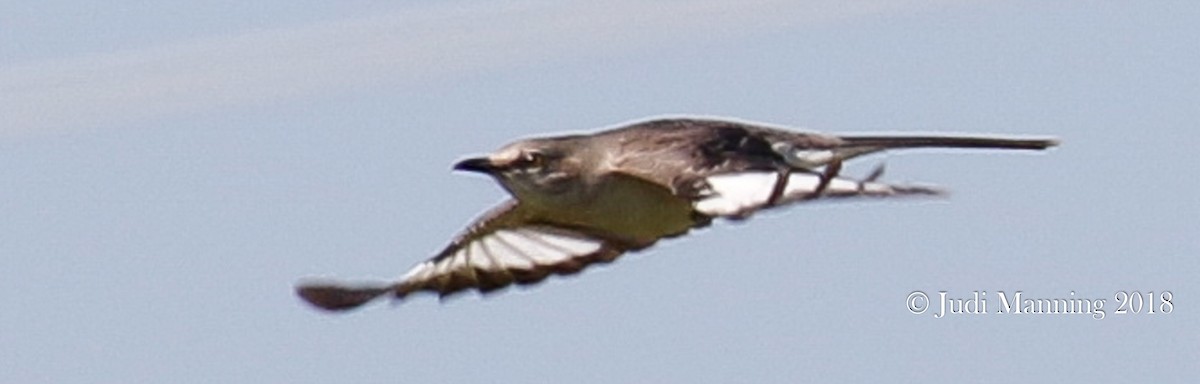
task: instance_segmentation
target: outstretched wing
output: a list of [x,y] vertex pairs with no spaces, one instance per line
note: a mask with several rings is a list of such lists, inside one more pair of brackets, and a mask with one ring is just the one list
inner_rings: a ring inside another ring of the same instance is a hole
[[567,275],[578,272],[590,264],[611,262],[627,250],[619,243],[580,231],[536,222],[524,216],[518,202],[511,200],[486,217],[478,222],[457,238],[437,256],[414,267],[400,279],[395,288],[396,297],[402,297],[414,291],[430,291],[445,296],[471,289],[486,293],[514,284],[532,284],[543,280],[551,274]]
[[352,286],[340,283],[317,282],[300,285],[297,291],[300,296],[315,306],[329,310],[342,310],[351,309],[386,294],[401,298],[418,291],[434,292],[443,297],[473,289],[486,293],[515,284],[530,284],[538,282],[553,274],[567,275],[575,273],[594,263],[612,262],[629,248],[621,243],[577,230],[539,223],[515,200],[508,200],[487,213],[454,239],[444,250],[434,257],[415,266],[396,282],[388,285],[364,286]]
[[839,177],[833,177],[826,181],[821,180],[826,175],[813,173],[791,173],[781,174],[776,172],[744,171],[709,176],[704,179],[707,186],[702,197],[695,201],[694,206],[697,212],[710,216],[740,219],[745,218],[757,211],[774,207],[812,199],[846,198],[853,197],[888,197],[908,195],[937,195],[943,192],[931,186],[889,184],[876,182],[871,178],[861,180]]
[[841,162],[864,155],[892,149],[930,147],[1015,149],[1043,149],[1055,145],[1056,141],[1048,139],[1020,139],[960,136],[837,136],[813,132],[799,132],[753,123],[712,119],[663,119],[644,122],[604,134],[617,141],[612,168],[672,188],[675,194],[692,200],[698,213],[714,217],[744,218],[758,210],[795,202],[827,197],[878,197],[920,194],[938,194],[938,190],[929,187],[898,185],[876,182],[882,168],[861,180],[840,177]]

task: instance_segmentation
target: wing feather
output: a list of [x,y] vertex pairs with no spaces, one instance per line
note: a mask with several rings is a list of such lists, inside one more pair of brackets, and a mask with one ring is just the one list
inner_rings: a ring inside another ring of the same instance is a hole
[[444,297],[473,289],[486,293],[514,284],[525,285],[539,283],[552,274],[566,275],[576,273],[592,264],[612,261],[628,249],[622,243],[580,230],[540,223],[527,217],[516,202],[504,205],[472,226],[434,258],[416,265],[395,285],[395,293],[398,298],[417,291],[429,291]]
[[[790,174],[786,179],[781,180],[776,172],[750,171],[709,176],[705,180],[710,189],[706,196],[693,203],[696,211],[710,216],[743,218],[755,211],[817,198],[879,197],[940,194],[940,190],[931,187],[890,184],[871,181],[863,181],[840,177],[833,178],[818,196],[817,191],[820,185],[822,176],[814,173],[800,172]],[[769,201],[777,182],[784,182],[783,194],[775,202]]]

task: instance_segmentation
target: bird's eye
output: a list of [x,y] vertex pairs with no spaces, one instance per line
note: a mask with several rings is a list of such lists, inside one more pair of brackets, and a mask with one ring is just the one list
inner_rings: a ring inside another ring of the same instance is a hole
[[521,161],[525,167],[530,168],[535,168],[543,166],[545,162],[545,155],[539,152],[533,151],[525,152],[522,156]]

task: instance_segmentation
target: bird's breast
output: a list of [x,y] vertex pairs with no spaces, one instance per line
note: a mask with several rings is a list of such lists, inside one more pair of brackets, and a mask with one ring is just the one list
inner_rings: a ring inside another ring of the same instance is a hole
[[580,198],[548,206],[548,216],[556,218],[565,224],[592,229],[638,245],[648,245],[661,238],[682,234],[696,225],[692,202],[674,195],[665,187],[632,176],[618,175],[605,178],[588,187],[586,193],[580,193]]

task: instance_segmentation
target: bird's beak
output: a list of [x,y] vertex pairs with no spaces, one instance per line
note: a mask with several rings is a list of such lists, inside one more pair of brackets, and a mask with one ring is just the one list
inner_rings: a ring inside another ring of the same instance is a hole
[[464,171],[478,172],[488,174],[495,172],[498,168],[489,158],[470,158],[457,162],[452,169]]

